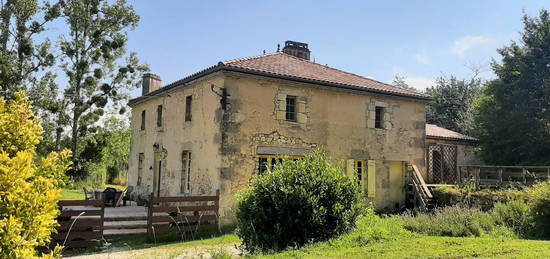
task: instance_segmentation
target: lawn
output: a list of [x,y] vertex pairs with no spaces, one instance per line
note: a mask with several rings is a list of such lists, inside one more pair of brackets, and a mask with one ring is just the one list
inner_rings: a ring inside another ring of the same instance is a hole
[[[84,192],[82,188],[63,188],[61,192],[61,199],[64,200],[83,200],[85,199],[84,194]],[[122,190],[126,189],[126,187],[124,186],[108,184],[103,187],[98,187],[98,189],[106,188],[107,187],[111,187]]]
[[[429,236],[412,233],[404,229],[397,218],[364,217],[359,220],[358,227],[353,231],[333,240],[310,245],[298,250],[291,250],[273,254],[261,254],[248,256],[254,258],[412,258],[546,258],[550,253],[550,241],[543,241],[527,240],[489,236],[477,237],[449,237]],[[242,252],[237,248],[241,243],[238,237],[232,234],[226,234],[221,236],[194,241],[155,245],[145,243],[143,238],[120,238],[112,240],[109,248],[99,254],[90,255],[84,258],[173,258],[188,257],[221,258],[240,257]]]

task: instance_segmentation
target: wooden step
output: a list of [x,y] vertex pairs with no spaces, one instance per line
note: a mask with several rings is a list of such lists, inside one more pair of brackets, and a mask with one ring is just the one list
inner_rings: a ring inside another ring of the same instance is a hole
[[106,217],[105,216],[104,221],[110,221],[108,222],[117,221],[145,221],[147,220],[147,216],[127,216],[123,217]]
[[146,223],[144,224],[126,225],[106,225],[103,227],[105,231],[106,230],[123,229],[145,229],[147,228],[147,224]]

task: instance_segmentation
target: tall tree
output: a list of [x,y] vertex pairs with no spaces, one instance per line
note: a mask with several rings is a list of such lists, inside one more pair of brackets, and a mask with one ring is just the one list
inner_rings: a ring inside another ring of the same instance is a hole
[[427,105],[427,122],[455,131],[463,133],[470,133],[473,126],[473,117],[472,102],[478,97],[481,92],[483,83],[481,79],[477,78],[477,72],[471,79],[459,79],[454,76],[441,76],[436,78],[435,85],[427,89],[426,92],[432,99]]
[[52,4],[47,2],[42,5],[39,4],[37,0],[0,0],[0,97],[12,98],[15,93],[22,89],[26,89],[27,84],[37,82],[36,73],[42,69],[54,65],[55,58],[50,49],[51,44],[49,40],[41,35],[43,40],[39,42],[35,42],[37,37],[45,31],[46,24],[57,18],[60,14],[63,2]]
[[523,18],[524,27],[520,42],[513,41],[510,45],[497,50],[502,57],[502,62],[493,61],[492,66],[497,78],[489,83],[481,98],[476,103],[476,128],[482,149],[482,155],[486,162],[503,165],[532,164],[550,164],[550,19],[549,10],[542,9],[537,17],[529,17],[525,14]]
[[131,6],[124,0],[111,1],[105,0],[67,0],[62,16],[69,26],[69,33],[61,38],[60,43],[63,60],[62,67],[68,77],[68,84],[64,92],[64,97],[67,102],[67,110],[70,121],[70,131],[71,147],[73,154],[73,166],[77,174],[81,169],[78,164],[79,150],[79,139],[96,130],[96,123],[104,113],[103,108],[108,104],[115,106],[123,104],[128,97],[128,91],[136,87],[143,71],[147,71],[147,66],[140,64],[134,52],[127,55],[126,45],[128,31],[134,29],[138,25],[139,17]]

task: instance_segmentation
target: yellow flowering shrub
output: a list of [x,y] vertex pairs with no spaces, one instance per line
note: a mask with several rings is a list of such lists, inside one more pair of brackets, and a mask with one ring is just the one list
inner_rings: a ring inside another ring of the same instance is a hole
[[[59,153],[52,153],[44,158],[36,158],[35,147],[41,140],[42,129],[39,120],[34,117],[29,99],[24,93],[20,92],[16,95],[14,100],[8,102],[0,98],[0,258],[31,258],[37,256],[36,248],[48,245],[50,240],[50,235],[57,223],[55,219],[58,214],[57,203],[60,197],[60,188],[65,182],[65,171],[70,167],[70,151],[67,150]],[[43,256],[53,258],[56,253]]]

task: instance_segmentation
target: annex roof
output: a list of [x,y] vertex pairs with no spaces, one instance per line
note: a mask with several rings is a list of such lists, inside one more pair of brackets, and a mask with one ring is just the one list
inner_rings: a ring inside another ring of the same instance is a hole
[[449,140],[454,141],[477,142],[478,142],[478,139],[469,136],[450,130],[431,124],[426,124],[426,138],[431,139]]

